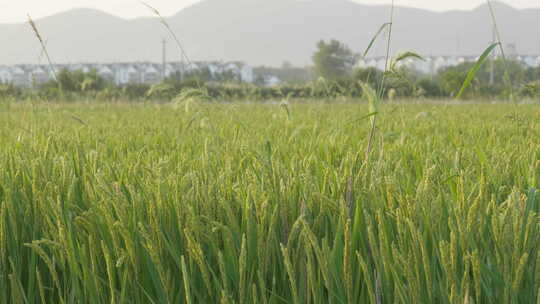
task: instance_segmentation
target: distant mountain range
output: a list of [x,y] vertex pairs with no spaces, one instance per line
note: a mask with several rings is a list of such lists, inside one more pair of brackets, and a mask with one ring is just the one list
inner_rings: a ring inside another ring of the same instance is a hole
[[[344,42],[357,52],[361,52],[381,25],[389,20],[390,7],[386,5],[362,5],[346,0],[203,0],[166,19],[183,44],[192,60],[239,60],[255,65],[279,66],[285,60],[297,65],[309,65],[317,40],[334,38]],[[76,9],[41,19],[36,22],[47,42],[48,49],[53,61],[60,63],[77,62],[98,62],[161,61],[161,40],[168,35],[158,20],[154,18],[122,19],[93,9]],[[395,11],[395,23],[392,42],[394,50],[409,50],[428,55],[468,55],[481,53],[492,40],[492,27],[488,8],[484,5],[470,11],[449,11],[443,13],[398,6]],[[540,9],[530,9],[518,10],[501,3],[495,3],[495,9],[503,40],[516,45],[518,52],[522,54],[540,54]],[[40,57],[40,48],[28,24],[0,24],[0,64],[36,63]],[[180,60],[179,52],[170,39],[167,49],[169,60]],[[373,49],[372,55],[383,55],[384,46],[382,42]]]

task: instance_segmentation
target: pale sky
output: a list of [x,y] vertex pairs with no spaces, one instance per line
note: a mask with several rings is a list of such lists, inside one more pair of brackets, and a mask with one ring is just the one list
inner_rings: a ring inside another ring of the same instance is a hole
[[[137,0],[0,0],[0,23],[7,23],[24,22],[28,13],[35,19],[50,15],[74,8],[94,8],[99,9],[120,17],[127,18],[131,18],[151,15],[146,8],[141,5]],[[455,9],[471,9],[485,2],[485,0],[395,0],[396,5],[409,6],[422,8],[439,11]],[[174,14],[183,8],[199,1],[200,0],[147,0],[146,2],[155,7],[164,15],[170,15]],[[517,8],[540,7],[540,0],[504,0],[503,2],[507,3]],[[367,4],[383,4],[392,2],[389,0],[353,0],[357,2]]]

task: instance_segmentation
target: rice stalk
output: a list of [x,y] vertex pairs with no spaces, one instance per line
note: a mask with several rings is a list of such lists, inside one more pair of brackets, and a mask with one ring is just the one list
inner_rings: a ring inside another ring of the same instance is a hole
[[150,10],[160,21],[169,33],[175,42],[181,53],[182,58],[187,61],[188,67],[192,66],[192,62],[189,57],[178,37],[171,27],[167,21],[156,8],[143,1],[140,1],[140,3]]
[[42,48],[42,52],[44,53],[48,63],[51,72],[56,82],[58,80],[57,76],[56,71],[53,64],[47,49],[46,45],[42,36],[36,24],[33,20],[29,14],[27,16],[28,20],[28,24],[30,25],[33,32],[35,36],[38,40]]

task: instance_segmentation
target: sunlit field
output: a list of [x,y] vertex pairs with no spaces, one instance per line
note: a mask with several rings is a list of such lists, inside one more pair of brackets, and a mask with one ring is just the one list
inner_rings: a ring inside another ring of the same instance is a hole
[[379,111],[371,154],[365,156],[371,124],[367,105],[361,103],[243,104],[130,105],[116,104],[1,104],[0,112],[0,303],[463,303],[540,303],[540,105],[444,103],[438,102],[384,104]]

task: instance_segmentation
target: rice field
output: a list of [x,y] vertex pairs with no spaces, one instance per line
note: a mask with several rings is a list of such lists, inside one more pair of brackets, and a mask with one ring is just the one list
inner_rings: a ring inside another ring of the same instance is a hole
[[540,303],[540,109],[539,105],[419,103],[394,103],[381,106],[369,160],[365,153],[371,126],[366,104],[313,102],[286,106],[253,104],[192,104],[188,106],[100,104],[0,105],[0,303],[478,303]]

